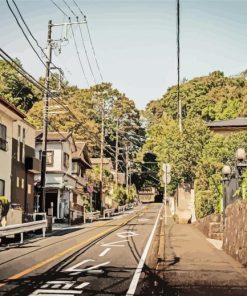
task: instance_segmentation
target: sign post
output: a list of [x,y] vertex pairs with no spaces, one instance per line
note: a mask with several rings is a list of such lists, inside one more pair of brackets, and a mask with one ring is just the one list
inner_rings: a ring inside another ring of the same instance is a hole
[[169,184],[171,180],[171,174],[170,176],[171,168],[171,167],[169,163],[163,163],[162,168],[163,172],[164,172],[163,176],[164,188],[164,195],[165,211],[165,226],[167,223],[167,208],[166,210],[167,202],[167,184]]

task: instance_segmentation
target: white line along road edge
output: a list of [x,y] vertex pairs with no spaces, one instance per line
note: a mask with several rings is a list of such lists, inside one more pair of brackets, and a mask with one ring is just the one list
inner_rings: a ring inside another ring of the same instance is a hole
[[162,205],[159,211],[158,216],[155,223],[144,250],[138,265],[134,275],[131,282],[128,290],[126,294],[126,296],[130,296],[134,295],[140,277],[149,249],[154,235],[159,219],[161,211],[163,207],[163,205]]

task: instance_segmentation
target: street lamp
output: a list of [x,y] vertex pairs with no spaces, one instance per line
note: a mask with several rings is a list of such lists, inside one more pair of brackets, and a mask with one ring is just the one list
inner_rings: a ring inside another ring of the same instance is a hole
[[236,198],[235,191],[239,188],[239,184],[242,178],[243,178],[243,174],[247,167],[246,157],[246,153],[244,148],[239,148],[236,150],[235,157],[235,165],[232,167],[228,165],[224,165],[222,169],[222,173],[223,177],[222,179],[223,187],[223,211],[225,210],[226,206],[235,200]]

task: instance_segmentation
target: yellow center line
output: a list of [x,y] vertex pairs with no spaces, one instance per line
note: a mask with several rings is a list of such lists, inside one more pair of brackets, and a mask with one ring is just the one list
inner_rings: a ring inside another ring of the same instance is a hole
[[82,246],[86,244],[88,244],[101,237],[108,233],[112,232],[113,230],[125,225],[133,219],[138,216],[141,210],[138,213],[118,225],[113,226],[108,229],[89,239],[81,242],[51,257],[32,266],[8,278],[1,281],[0,286],[1,287],[7,285],[8,281],[15,280],[20,278],[30,273],[39,268],[44,266],[49,263],[67,254],[72,251],[73,251]]

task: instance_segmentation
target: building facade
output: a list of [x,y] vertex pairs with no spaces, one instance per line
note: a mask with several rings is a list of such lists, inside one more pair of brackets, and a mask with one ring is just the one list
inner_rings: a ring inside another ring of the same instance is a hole
[[[75,143],[71,133],[57,132],[48,133],[47,142],[47,152],[46,175],[46,199],[45,203],[46,204],[46,213],[53,203],[53,216],[59,219],[71,222],[83,217],[84,205],[83,195],[84,193],[83,187],[87,185],[84,179],[84,171],[91,166],[90,165],[85,158],[86,145],[83,143]],[[43,136],[42,132],[37,132],[36,139],[36,155],[41,160],[42,140]],[[40,203],[38,190],[36,190],[36,206],[38,212]],[[40,182],[40,175],[36,175],[36,188],[38,189]]]
[[35,131],[34,127],[25,121],[25,115],[14,106],[4,99],[0,97],[0,162],[1,166],[0,171],[0,195],[6,196],[11,203],[20,205],[23,211],[27,213],[32,213],[34,209],[34,173],[39,171],[39,162],[34,158],[35,154]]

